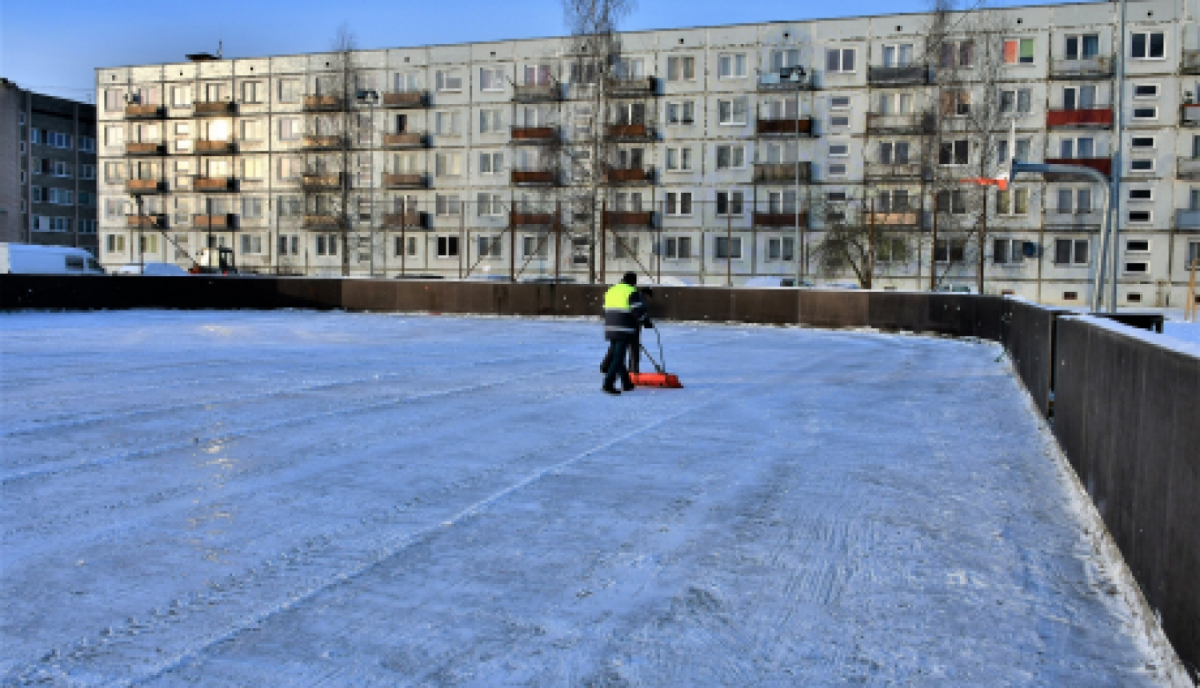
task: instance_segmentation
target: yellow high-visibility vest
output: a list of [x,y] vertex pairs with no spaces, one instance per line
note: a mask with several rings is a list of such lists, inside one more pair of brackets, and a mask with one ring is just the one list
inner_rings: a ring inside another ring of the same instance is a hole
[[631,308],[630,303],[630,297],[637,291],[635,287],[624,283],[618,283],[610,288],[605,295],[604,308],[607,310],[628,310]]

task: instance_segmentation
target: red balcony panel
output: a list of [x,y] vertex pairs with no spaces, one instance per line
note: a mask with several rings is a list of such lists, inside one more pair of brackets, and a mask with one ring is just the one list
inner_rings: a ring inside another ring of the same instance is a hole
[[1091,109],[1057,110],[1047,111],[1047,127],[1111,127],[1114,119],[1113,109],[1109,108],[1095,108]]
[[[1048,164],[1079,165],[1089,167],[1098,171],[1107,176],[1111,176],[1112,161],[1111,158],[1050,158],[1043,161]],[[1062,175],[1054,175],[1055,180]],[[1048,180],[1052,175],[1047,175]]]

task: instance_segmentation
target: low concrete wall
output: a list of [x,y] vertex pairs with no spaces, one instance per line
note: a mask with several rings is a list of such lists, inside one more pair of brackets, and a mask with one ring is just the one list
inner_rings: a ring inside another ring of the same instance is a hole
[[1098,510],[1150,604],[1160,613],[1164,631],[1195,677],[1200,662],[1200,357],[1158,346],[1131,332],[1122,332],[1084,317],[1061,317],[1056,327],[1054,434]]

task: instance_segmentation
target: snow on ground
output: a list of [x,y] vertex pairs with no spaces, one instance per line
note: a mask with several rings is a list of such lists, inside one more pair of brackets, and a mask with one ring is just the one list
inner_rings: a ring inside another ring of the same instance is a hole
[[1156,684],[1153,656],[1116,584],[1112,565],[1093,552],[1038,421],[994,345],[923,337],[745,327],[664,325],[669,363],[688,387],[608,397],[599,393],[600,325],[596,322],[288,312],[129,312],[0,315],[3,458],[0,468],[0,683],[268,686],[354,685],[705,686],[872,684],[1119,686]]

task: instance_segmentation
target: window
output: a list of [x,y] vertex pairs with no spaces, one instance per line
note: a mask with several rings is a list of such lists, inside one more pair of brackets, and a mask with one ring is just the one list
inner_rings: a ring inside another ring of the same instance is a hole
[[450,176],[462,176],[461,154],[457,153],[437,153],[435,156],[435,175],[439,177]]
[[1130,160],[1130,171],[1136,173],[1154,173],[1156,160],[1153,158],[1134,158]]
[[1165,34],[1161,32],[1132,32],[1130,39],[1130,57],[1134,59],[1165,59]]
[[966,194],[965,190],[957,189],[953,190],[944,190],[938,191],[935,197],[935,210],[940,213],[963,214],[967,213]]
[[1135,149],[1148,150],[1152,150],[1155,146],[1155,137],[1151,136],[1133,136],[1131,139],[1131,147]]
[[522,256],[528,258],[544,258],[548,257],[548,244],[544,236],[540,241],[538,236],[527,236],[522,236]]
[[[125,136],[124,127],[119,125],[105,127],[105,145],[113,147],[123,145]],[[37,143],[36,137],[32,142]],[[35,128],[31,133],[37,131]]]
[[690,100],[685,101],[668,102],[666,108],[668,124],[677,125],[689,125],[694,123],[694,102]]
[[1128,213],[1128,221],[1131,223],[1148,223],[1152,221],[1152,211],[1146,210],[1130,210]]
[[832,96],[830,99],[830,109],[838,110],[845,109],[849,109],[850,105],[850,96]]
[[879,144],[879,163],[887,165],[904,165],[909,163],[910,144],[906,141],[884,141]]
[[670,259],[684,260],[692,258],[692,237],[677,236],[679,237],[666,237],[664,243],[663,258]]
[[1086,109],[1091,109],[1096,107],[1096,97],[1097,91],[1096,86],[1092,85],[1077,87],[1065,87],[1063,90],[1063,109],[1067,110]]
[[1064,138],[1060,140],[1060,157],[1065,158],[1072,159],[1093,158],[1096,152],[1095,141],[1093,137],[1078,137],[1074,138]]
[[828,174],[833,177],[845,176],[847,173],[847,165],[843,163],[830,163],[828,166]]
[[263,217],[265,204],[264,199],[260,197],[244,197],[242,200],[242,214],[247,218],[259,218]]
[[849,145],[846,143],[830,143],[828,149],[828,157],[848,157],[849,153]]
[[242,102],[251,104],[263,102],[265,94],[262,82],[254,81],[242,82]]
[[494,133],[502,133],[502,114],[500,109],[483,109],[479,111],[479,131],[481,134]]
[[435,75],[436,89],[441,92],[458,92],[462,90],[462,78],[456,71],[444,70],[438,70]]
[[1057,206],[1053,211],[1059,214],[1088,214],[1093,211],[1092,202],[1092,190],[1088,188],[1073,189],[1069,188],[1060,188],[1057,192]]
[[1065,49],[1064,54],[1066,60],[1072,60],[1089,59],[1097,57],[1099,53],[1099,36],[1096,34],[1086,34],[1082,35],[1069,35],[1065,37]]
[[242,178],[250,180],[262,180],[265,176],[266,159],[262,158],[246,158],[242,160]]
[[401,93],[412,92],[416,92],[421,90],[420,81],[420,74],[414,72],[410,73],[395,73],[393,83],[395,92]]
[[284,118],[279,121],[279,136],[280,140],[291,141],[300,139],[302,128],[299,118]]
[[505,80],[504,69],[500,67],[484,67],[480,69],[480,87],[481,91],[503,91],[505,87]]
[[715,237],[714,250],[714,257],[717,259],[742,259],[742,241],[740,237]]
[[912,94],[906,93],[886,93],[880,95],[877,101],[877,113],[882,115],[895,114],[907,114],[913,111],[913,98]]
[[479,154],[479,172],[483,175],[494,175],[501,174],[503,170],[503,152],[483,152]]
[[279,167],[279,179],[285,181],[298,179],[301,175],[303,170],[303,164],[300,158],[294,157],[282,157],[278,159]]
[[318,234],[315,238],[315,252],[317,256],[336,256],[338,253],[338,236],[335,234]]
[[249,142],[261,141],[263,137],[263,123],[259,120],[244,120],[240,122],[241,132],[241,140]]
[[849,117],[842,115],[832,115],[830,118],[830,128],[845,128],[849,126]]
[[901,44],[899,45],[884,45],[882,51],[883,67],[902,67],[909,66],[913,60],[913,44]]
[[616,61],[613,70],[618,79],[640,79],[646,76],[645,71],[645,61],[641,58],[631,58],[625,57]]
[[1126,239],[1126,253],[1148,253],[1150,250],[1150,241],[1147,239]]
[[435,213],[439,216],[456,216],[460,214],[460,203],[458,195],[451,195],[439,194],[435,196]]
[[524,85],[537,85],[544,86],[549,85],[553,82],[552,71],[550,64],[531,64],[523,66]]
[[1005,114],[1014,115],[1024,115],[1031,112],[1031,89],[1027,88],[1022,88],[1018,89],[1002,89],[1000,93],[1000,112]]
[[1124,272],[1132,274],[1146,274],[1150,271],[1149,262],[1143,261],[1136,261],[1132,262],[1124,262]]
[[104,102],[106,111],[113,112],[122,110],[124,106],[123,99],[123,92],[118,89],[106,89],[104,93]]
[[494,193],[480,193],[477,197],[477,215],[480,217],[488,217],[501,216],[503,212],[502,194]]
[[436,236],[437,258],[452,258],[459,256],[459,237],[455,236]]
[[695,79],[695,58],[691,56],[669,56],[667,62],[667,81],[689,81]]
[[965,258],[966,239],[938,239],[935,248],[935,261],[943,263],[950,262],[963,262]]
[[1034,39],[1009,39],[1004,41],[1003,52],[1004,62],[1011,65],[1028,64],[1033,64],[1034,60]]
[[939,150],[939,165],[968,165],[969,143],[967,140],[954,140],[956,141],[941,142]]
[[998,192],[997,197],[997,212],[1001,215],[1028,215],[1029,188],[1020,187],[1014,187],[1009,190]]
[[253,234],[243,234],[241,237],[241,253],[247,255],[256,255],[262,253],[262,239],[261,235]]
[[945,41],[942,45],[939,66],[944,69],[961,68],[967,68],[973,66],[974,44],[970,39],[962,41]]
[[79,225],[78,232],[86,234],[95,234],[97,231],[97,220],[86,220],[79,220],[78,227]]
[[716,214],[719,216],[731,216],[735,215],[739,216],[743,214],[744,206],[744,193],[741,191],[718,191],[716,194]]
[[690,216],[692,213],[692,192],[668,192],[666,195],[666,214],[673,216]]
[[1188,242],[1187,253],[1185,257],[1186,262],[1184,268],[1190,269],[1195,264],[1199,270],[1200,268],[1200,241],[1193,240]]
[[826,71],[832,73],[851,73],[855,71],[855,60],[856,48],[834,48],[826,50]]
[[768,262],[787,261],[792,261],[794,258],[794,237],[768,238],[766,259]]
[[745,125],[747,122],[747,99],[744,97],[729,99],[720,99],[717,101],[718,117],[718,121],[720,125]]
[[1132,113],[1133,120],[1155,120],[1158,116],[1158,107],[1135,107]]
[[502,257],[502,243],[500,235],[492,235],[488,236],[476,236],[477,248],[477,255],[481,258],[498,258]]
[[716,146],[716,167],[718,170],[739,169],[744,168],[746,164],[745,155],[745,147],[741,145],[734,145],[727,144]]
[[1023,263],[1023,251],[1025,243],[1023,240],[1000,238],[993,240],[993,263],[1000,265],[1014,265]]
[[692,149],[689,147],[683,147],[677,148],[671,147],[666,149],[666,169],[669,171],[690,171],[693,169],[692,160]]
[[125,248],[124,235],[108,234],[105,238],[105,248],[107,253],[119,253],[124,252]]
[[768,192],[768,212],[774,214],[793,214],[797,211],[796,194],[795,190],[786,190],[784,191],[774,191]]
[[1138,99],[1145,98],[1153,98],[1159,95],[1159,84],[1134,84],[1133,96]]
[[453,111],[455,112],[437,112],[435,116],[435,132],[439,135],[445,135],[456,136],[460,134],[461,130],[461,112]]
[[79,136],[79,148],[81,152],[94,153],[96,149],[95,146],[95,138],[88,136]]
[[157,235],[153,234],[145,234],[138,237],[138,250],[142,253],[153,253],[157,252]]
[[745,78],[747,74],[747,57],[745,53],[738,53],[734,54],[722,54],[718,56],[718,79]]
[[1145,201],[1153,201],[1153,189],[1147,188],[1143,189],[1130,189],[1128,197],[1130,202]]
[[39,186],[32,186],[31,188],[32,202],[37,203],[44,202],[44,189]]
[[[1019,160],[1027,161],[1029,159],[1031,147],[1031,140],[1027,138],[1016,139],[1016,153],[1014,157]],[[997,142],[997,164],[1005,165],[1010,163],[1008,147],[1008,140],[1002,139]]]

